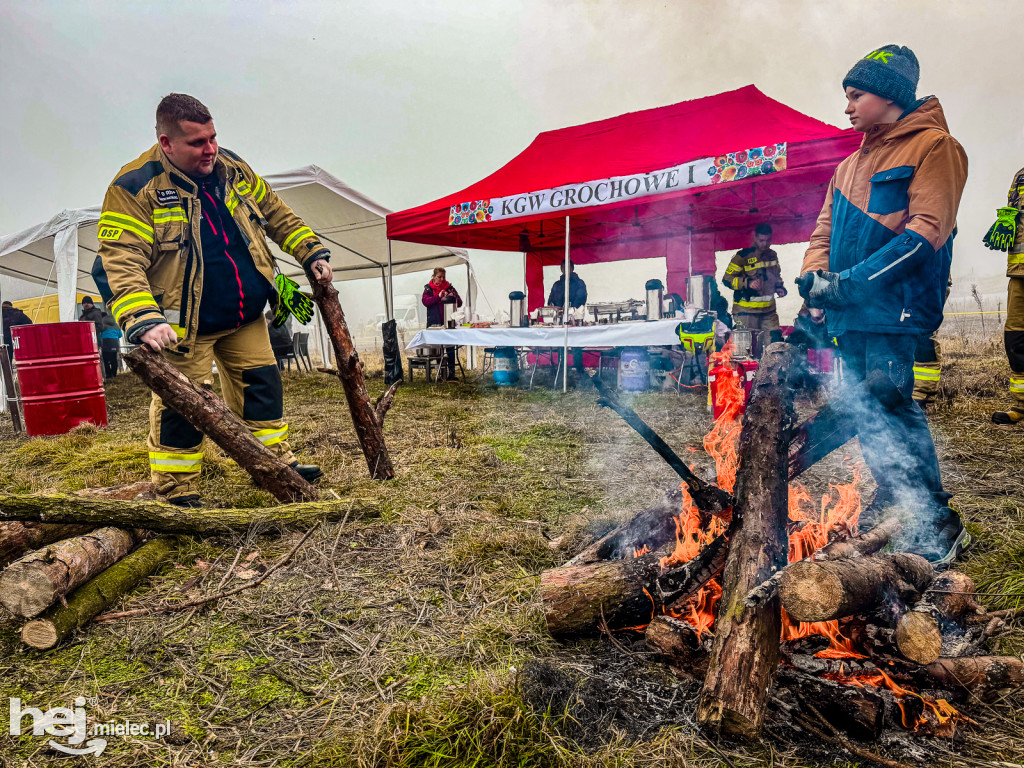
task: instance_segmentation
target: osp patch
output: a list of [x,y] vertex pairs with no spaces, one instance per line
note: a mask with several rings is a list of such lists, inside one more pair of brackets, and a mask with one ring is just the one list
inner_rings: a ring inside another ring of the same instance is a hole
[[121,228],[106,226],[100,226],[97,236],[99,240],[106,240],[115,241],[119,239],[124,230]]

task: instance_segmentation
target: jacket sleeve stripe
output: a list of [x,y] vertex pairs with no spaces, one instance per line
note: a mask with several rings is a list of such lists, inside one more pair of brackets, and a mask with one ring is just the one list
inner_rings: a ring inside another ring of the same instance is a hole
[[257,203],[261,202],[266,194],[267,186],[261,177],[256,176],[257,181],[254,195]]
[[312,237],[316,237],[315,233],[308,227],[301,227],[290,235],[281,246],[284,251],[290,255],[294,253],[295,249],[302,240]]
[[119,323],[123,314],[142,306],[151,306],[158,309],[158,306],[152,294],[147,292],[130,293],[114,302],[110,308],[115,318]]
[[101,215],[99,223],[100,226],[108,226],[126,229],[134,233],[151,244],[154,242],[154,230],[150,225],[126,214],[104,211]]

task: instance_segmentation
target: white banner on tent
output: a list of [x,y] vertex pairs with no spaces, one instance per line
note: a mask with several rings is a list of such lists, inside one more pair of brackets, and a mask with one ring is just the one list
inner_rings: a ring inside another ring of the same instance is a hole
[[619,202],[743,179],[785,170],[787,157],[787,144],[780,143],[682,163],[665,169],[574,184],[515,195],[466,202],[450,207],[449,226],[468,225],[538,214],[558,212]]

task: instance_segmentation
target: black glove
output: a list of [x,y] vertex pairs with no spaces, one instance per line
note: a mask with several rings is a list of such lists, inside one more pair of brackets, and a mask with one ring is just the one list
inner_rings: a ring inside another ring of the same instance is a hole
[[840,309],[852,303],[852,291],[848,280],[840,278],[840,274],[819,270],[812,272],[806,272],[799,276],[796,280],[800,295],[805,299],[808,307],[826,309]]

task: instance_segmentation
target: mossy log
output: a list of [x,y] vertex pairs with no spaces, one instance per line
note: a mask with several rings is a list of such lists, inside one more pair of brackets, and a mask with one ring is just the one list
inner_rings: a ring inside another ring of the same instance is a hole
[[331,340],[337,363],[337,374],[343,386],[357,438],[372,478],[382,480],[393,478],[395,473],[384,438],[382,423],[386,405],[382,411],[379,418],[366,389],[362,364],[355,349],[336,290],[333,285],[314,282],[313,287],[313,296]]
[[246,531],[255,526],[270,528],[306,529],[317,523],[342,521],[346,516],[353,519],[378,516],[380,510],[375,503],[367,499],[347,499],[289,504],[274,507],[235,509],[186,509],[163,502],[131,502],[84,498],[73,495],[20,495],[0,493],[0,521],[27,521],[51,523],[83,523],[95,526],[113,525],[124,528],[139,528],[168,533],[179,533],[202,536],[223,534],[235,531]]
[[829,621],[873,609],[885,598],[908,600],[916,599],[931,583],[935,576],[933,566],[918,555],[906,553],[889,555],[873,555],[846,560],[818,562],[805,560],[793,564],[784,571],[779,590],[783,606],[793,619],[806,622]]
[[896,640],[900,651],[905,657],[922,665],[928,665],[943,656],[958,656],[970,642],[966,632],[966,620],[969,615],[985,611],[974,599],[976,588],[972,579],[964,574],[952,570],[937,576],[920,600],[900,618],[896,630]]
[[735,515],[742,516],[737,531],[731,538],[721,584],[723,590],[717,613],[708,669],[697,711],[699,723],[733,736],[758,737],[763,725],[769,691],[773,687],[780,650],[781,614],[777,597],[750,609],[742,603],[747,594],[785,564],[788,556],[788,459],[789,431],[796,418],[792,403],[796,353],[792,346],[777,342],[767,348],[756,374],[739,441]]
[[210,438],[263,488],[269,492],[280,502],[314,500],[319,497],[315,488],[259,441],[244,422],[213,392],[198,385],[171,365],[165,358],[143,345],[122,358],[132,371],[171,408],[198,430]]
[[21,635],[23,642],[34,648],[42,650],[54,647],[101,612],[108,608],[120,597],[133,589],[145,578],[155,572],[168,557],[175,551],[177,542],[175,536],[161,536],[148,542],[86,583],[70,595],[66,605],[55,605],[37,619],[30,621],[23,627]]
[[61,541],[30,553],[13,563],[0,573],[0,603],[12,613],[25,618],[33,618],[59,599],[127,555],[136,544],[136,536],[130,531],[107,526],[82,535]]
[[26,553],[57,541],[86,533],[93,528],[89,525],[47,524],[35,522],[0,522],[0,568],[3,568]]

